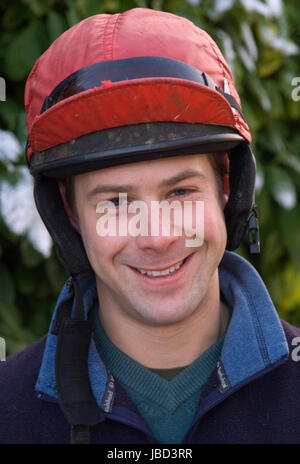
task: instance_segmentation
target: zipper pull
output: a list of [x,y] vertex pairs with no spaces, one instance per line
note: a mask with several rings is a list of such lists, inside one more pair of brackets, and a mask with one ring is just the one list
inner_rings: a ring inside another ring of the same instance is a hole
[[71,314],[72,305],[71,303],[74,295],[74,291],[72,275],[67,279],[65,284],[68,292],[68,295],[62,300],[57,308],[55,317],[52,324],[51,329],[51,333],[57,335],[58,335],[61,326],[63,321],[65,318],[69,318]]
[[249,246],[249,250],[250,254],[259,254],[260,252],[260,246],[259,231],[258,214],[256,209],[256,205],[254,205],[252,209],[251,213],[248,219],[248,228]]
[[66,287],[68,291],[68,292],[73,294],[74,291],[73,286],[73,280],[72,276],[69,276],[66,282]]

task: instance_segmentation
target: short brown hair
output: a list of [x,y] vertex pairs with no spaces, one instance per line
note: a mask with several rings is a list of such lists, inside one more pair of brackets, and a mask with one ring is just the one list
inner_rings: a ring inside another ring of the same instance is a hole
[[76,209],[75,200],[74,178],[75,177],[71,175],[66,177],[61,181],[63,185],[65,190],[65,194],[67,202],[70,207],[72,212],[75,213]]
[[224,191],[225,183],[225,179],[228,174],[229,174],[228,163],[228,158],[227,153],[223,152],[217,152],[213,153],[209,153],[209,159],[213,168],[217,182],[220,196]]

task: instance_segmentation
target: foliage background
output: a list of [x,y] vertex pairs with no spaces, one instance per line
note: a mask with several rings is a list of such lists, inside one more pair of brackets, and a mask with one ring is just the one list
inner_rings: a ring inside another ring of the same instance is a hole
[[[33,0],[7,1],[1,0],[0,7],[0,75],[6,82],[6,101],[0,101],[0,322],[0,336],[6,339],[7,354],[20,350],[47,332],[50,319],[56,299],[67,274],[55,250],[50,248],[49,240],[38,224],[32,202],[25,202],[31,187],[31,179],[26,176],[24,153],[26,138],[26,116],[23,103],[25,81],[35,61],[63,31],[85,17],[99,13],[116,13],[135,7],[148,7],[171,12],[188,18],[212,35],[222,50],[233,71],[243,104],[243,111],[253,133],[253,149],[257,159],[257,176],[256,197],[260,218],[262,251],[259,256],[248,256],[247,239],[237,251],[253,263],[265,282],[281,317],[300,327],[300,208],[298,200],[300,189],[300,134],[299,129],[300,97],[294,77],[300,76],[299,52],[300,42],[300,13],[298,0],[251,0],[58,0]],[[21,204],[19,226],[12,212],[15,196]]]

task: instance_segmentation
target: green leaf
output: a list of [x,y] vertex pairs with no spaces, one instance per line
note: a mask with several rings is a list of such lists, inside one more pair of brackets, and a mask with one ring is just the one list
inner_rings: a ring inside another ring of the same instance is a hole
[[20,27],[22,23],[30,17],[30,13],[28,9],[23,3],[19,2],[19,3],[12,5],[6,9],[5,13],[4,13],[2,21],[3,21],[3,27],[8,30],[15,30]]
[[278,228],[273,226],[273,229],[264,239],[261,253],[262,257],[262,265],[264,269],[271,273],[276,265],[276,264],[280,259],[284,253],[284,249],[282,246],[282,241],[280,232]]
[[44,50],[46,41],[45,29],[42,22],[34,18],[15,36],[7,50],[5,60],[5,72],[10,79],[17,81],[24,79],[28,74],[33,66],[34,63]]
[[29,241],[25,238],[22,239],[20,249],[23,263],[24,263],[26,267],[32,268],[37,266],[41,263],[42,259],[43,259],[41,254],[37,251],[34,248]]
[[296,102],[294,101],[290,98],[291,99],[288,99],[286,103],[287,105],[287,109],[289,118],[299,121],[300,117],[300,102]]
[[293,209],[289,211],[284,209],[280,209],[279,214],[279,220],[283,242],[289,251],[290,258],[300,270],[300,207],[299,205]]
[[15,289],[13,278],[8,270],[4,265],[0,264],[0,289],[1,301],[3,305],[11,305],[14,303],[16,294]]
[[15,100],[9,96],[7,96],[7,100],[3,102],[0,102],[0,121],[4,122],[0,124],[0,129],[5,129],[11,131],[15,131],[17,126],[18,118],[19,111],[21,110],[19,106]]
[[300,173],[300,159],[298,158],[294,155],[285,150],[286,151],[280,151],[277,155],[277,159],[281,162],[287,166],[294,169],[299,175]]
[[47,277],[48,282],[50,283],[51,287],[55,293],[59,293],[67,277],[66,271],[65,270],[54,257],[52,254],[49,259],[45,262],[45,269]]
[[270,49],[267,48],[263,49],[262,55],[257,65],[257,73],[260,78],[264,78],[270,76],[279,70],[279,69],[283,64],[283,58],[281,54],[269,48]]
[[25,110],[24,109],[18,111],[17,125],[16,128],[16,135],[18,139],[21,143],[24,143],[24,150],[23,155],[24,157],[25,149],[25,145],[27,138],[27,130],[26,117],[27,115]]
[[62,15],[61,15],[55,11],[52,10],[48,13],[46,21],[48,33],[51,41],[52,42],[59,36],[67,29],[67,26],[65,21]]
[[36,16],[40,16],[44,15],[53,4],[55,0],[23,0],[24,3],[28,5],[31,10]]
[[38,283],[37,279],[35,274],[29,271],[29,269],[25,269],[20,267],[20,271],[18,271],[16,277],[17,281],[17,285],[18,291],[24,295],[29,295],[34,292],[35,289]]
[[110,12],[119,12],[119,9],[120,5],[118,0],[107,0],[103,1],[95,0],[77,0],[77,4],[80,11],[84,17],[88,17],[94,15],[104,13],[109,11]]
[[1,333],[7,333],[12,332],[16,335],[21,333],[21,321],[20,314],[17,308],[14,304],[2,301],[0,301],[0,321]]
[[296,204],[297,200],[297,194],[293,183],[290,177],[285,170],[276,166],[268,165],[266,172],[267,176],[267,181],[268,185],[273,197],[277,203],[285,209],[289,210],[293,208]]
[[67,3],[68,7],[67,14],[66,12],[66,17],[68,25],[68,27],[71,27],[80,21],[84,17],[80,16],[77,5],[78,1],[78,0],[75,3],[73,0],[69,0]]
[[282,309],[287,310],[293,309],[295,306],[300,304],[300,271],[293,266],[292,265],[288,265],[283,273],[284,291],[281,298],[281,305]]
[[21,321],[19,308],[14,305],[10,304],[4,304],[0,300],[0,335],[5,339],[6,343],[7,355],[19,351],[23,349],[27,346],[34,341],[35,337],[30,331],[22,326],[22,321]]

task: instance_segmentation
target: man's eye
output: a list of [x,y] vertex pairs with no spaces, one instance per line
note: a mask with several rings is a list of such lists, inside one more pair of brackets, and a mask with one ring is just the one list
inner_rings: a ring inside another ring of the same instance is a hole
[[128,203],[127,199],[122,198],[118,197],[116,197],[109,200],[109,201],[113,203],[115,207],[127,206],[125,205]]
[[176,196],[183,196],[187,195],[192,192],[190,189],[181,188],[174,190],[171,194],[171,195]]
[[126,207],[127,201],[123,198],[115,197],[108,200],[99,201],[97,204],[96,208],[96,212],[99,213],[105,213],[106,211],[110,211],[112,212],[122,207]]
[[118,207],[119,205],[120,207],[120,199],[118,197],[108,200],[114,204],[114,206]]

